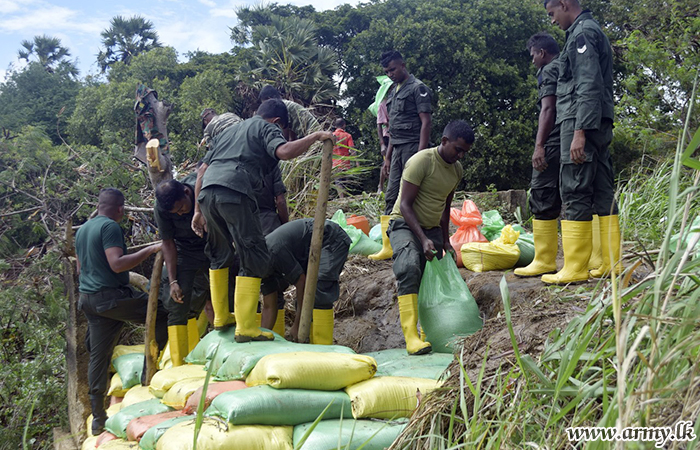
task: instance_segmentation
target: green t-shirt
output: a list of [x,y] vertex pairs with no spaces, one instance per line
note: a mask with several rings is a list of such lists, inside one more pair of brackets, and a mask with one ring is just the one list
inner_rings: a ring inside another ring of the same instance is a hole
[[255,201],[257,191],[262,189],[264,176],[275,168],[279,161],[275,153],[277,148],[286,142],[279,127],[266,121],[259,115],[230,126],[213,138],[210,144],[210,151],[206,154],[204,161],[208,166],[202,181],[202,189],[214,185],[223,186],[246,195]]
[[314,132],[322,130],[318,121],[312,113],[305,107],[295,102],[288,100],[282,100],[287,107],[288,115],[289,127],[296,135],[297,139],[307,136]]
[[444,210],[447,197],[456,189],[462,177],[463,171],[461,163],[449,164],[442,159],[438,152],[438,147],[420,151],[410,158],[407,162],[402,175],[402,183],[397,200],[392,211],[392,218],[402,218],[400,207],[404,180],[420,187],[413,206],[419,223],[422,228],[428,229],[440,226],[440,220]]
[[118,274],[111,269],[105,252],[108,248],[121,247],[126,255],[127,250],[121,227],[114,220],[102,215],[98,215],[81,226],[76,234],[75,241],[76,250],[80,264],[79,289],[80,293],[96,293],[105,289],[122,287],[129,284],[129,277],[128,270]]

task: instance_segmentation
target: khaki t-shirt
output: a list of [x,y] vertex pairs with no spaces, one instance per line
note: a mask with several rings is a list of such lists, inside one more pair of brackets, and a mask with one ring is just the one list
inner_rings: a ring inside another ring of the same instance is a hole
[[440,226],[440,220],[445,207],[446,198],[456,189],[463,175],[461,163],[449,164],[442,159],[438,152],[438,147],[419,151],[407,161],[402,177],[402,181],[397,200],[392,211],[392,218],[402,218],[400,207],[404,180],[420,187],[413,206],[419,223],[422,228],[428,229]]

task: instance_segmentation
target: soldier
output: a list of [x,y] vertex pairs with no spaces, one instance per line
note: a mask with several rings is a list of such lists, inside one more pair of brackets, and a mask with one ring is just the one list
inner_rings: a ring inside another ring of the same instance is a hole
[[561,212],[561,199],[559,191],[560,149],[559,126],[556,122],[556,91],[558,75],[558,64],[559,46],[552,36],[544,32],[533,35],[527,42],[527,49],[537,70],[539,119],[535,147],[532,157],[533,166],[529,204],[534,217],[533,222],[533,229],[535,249],[535,257],[531,264],[525,267],[515,269],[514,274],[520,276],[533,276],[556,272],[556,258],[558,246],[558,218]]
[[551,21],[567,32],[564,50],[559,57],[559,74],[557,82],[556,121],[560,125],[561,147],[561,167],[560,172],[561,194],[566,220],[562,220],[562,241],[565,261],[563,269],[552,275],[543,275],[542,282],[557,284],[585,281],[589,278],[588,266],[592,251],[593,213],[600,215],[600,233],[603,265],[589,274],[594,277],[606,276],[611,270],[620,273],[620,236],[617,204],[614,198],[614,177],[609,146],[612,140],[613,116],[613,101],[612,50],[608,39],[588,10],[582,10],[578,0],[545,0],[544,4]]
[[314,142],[334,138],[331,132],[316,132],[296,141],[286,143],[281,130],[288,126],[287,108],[281,100],[273,99],[263,103],[254,117],[226,128],[210,141],[211,148],[199,169],[195,192],[197,201],[191,227],[200,236],[208,230],[206,251],[211,263],[210,272],[211,296],[216,314],[214,327],[226,326],[230,321],[228,313],[228,273],[236,252],[240,257],[241,275],[236,278],[234,297],[236,330],[236,342],[247,342],[251,340],[272,340],[272,334],[260,331],[257,325],[255,312],[260,292],[261,278],[267,277],[271,270],[270,256],[263,236],[255,193],[261,189],[264,176],[275,168],[280,160],[288,160],[303,154]]
[[279,99],[283,101],[288,111],[288,118],[289,122],[287,127],[283,130],[284,136],[287,141],[291,141],[305,137],[314,132],[321,130],[321,126],[318,121],[308,109],[298,103],[289,100],[283,99],[279,91],[272,86],[266,85],[261,90],[259,94],[259,101],[262,103],[267,100],[272,99]]
[[[285,224],[266,236],[266,242],[273,261],[274,275],[264,280],[262,290],[264,297],[263,318],[262,327],[269,327],[275,322],[276,308],[276,292],[282,291],[289,285],[295,285],[297,298],[296,313],[294,323],[290,331],[293,340],[298,340],[298,332],[304,295],[305,275],[308,262],[314,219],[300,219]],[[339,225],[326,219],[325,223],[317,286],[313,312],[313,327],[310,341],[315,344],[329,345],[333,344],[333,330],[334,324],[333,305],[339,296],[339,277],[347,259],[351,240]]]
[[422,341],[417,332],[417,304],[418,292],[426,261],[436,257],[441,258],[443,250],[455,254],[449,240],[449,225],[450,209],[454,192],[462,178],[463,170],[459,161],[470,148],[474,140],[473,130],[463,121],[453,121],[445,127],[440,145],[436,148],[427,149],[419,152],[408,161],[404,170],[398,200],[394,206],[388,231],[392,247],[397,250],[394,256],[393,269],[398,283],[398,297],[401,325],[405,338],[408,355],[418,355],[428,353],[432,350],[430,343]]
[[383,247],[381,251],[368,257],[374,260],[383,260],[392,257],[391,245],[386,233],[390,217],[400,189],[402,174],[407,161],[420,150],[427,148],[429,142],[431,125],[431,92],[423,83],[408,72],[402,56],[398,51],[389,51],[382,54],[381,63],[386,74],[394,83],[387,94],[387,107],[389,114],[389,128],[390,138],[384,164],[382,169],[389,179],[385,195],[386,202],[385,213],[381,218]]

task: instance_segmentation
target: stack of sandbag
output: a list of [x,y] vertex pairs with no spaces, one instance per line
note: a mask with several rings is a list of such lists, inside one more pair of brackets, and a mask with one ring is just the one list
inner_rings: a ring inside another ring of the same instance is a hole
[[488,243],[468,243],[463,245],[461,249],[461,254],[464,267],[475,272],[482,272],[494,270],[505,270],[514,267],[520,257],[520,250],[516,243],[519,237],[519,232],[515,231],[512,226],[506,225],[501,231],[500,237]]

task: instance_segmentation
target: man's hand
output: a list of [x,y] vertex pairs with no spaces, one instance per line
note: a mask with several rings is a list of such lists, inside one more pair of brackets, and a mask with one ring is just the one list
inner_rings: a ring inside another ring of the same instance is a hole
[[449,240],[447,240],[443,245],[445,253],[451,255],[452,259],[456,262],[456,254],[455,250],[451,244]]
[[156,244],[151,245],[147,248],[149,248],[151,254],[154,254],[161,250],[162,244],[160,243],[158,243]]
[[196,211],[193,216],[192,221],[191,228],[199,237],[203,237],[205,232],[207,231],[206,220],[202,213],[200,211]]
[[184,303],[183,298],[184,296],[181,288],[176,279],[175,281],[171,282],[170,287],[170,295],[173,300],[178,303]]
[[[298,336],[298,332],[299,324],[296,320],[290,329],[289,334],[290,332],[290,337],[293,342],[297,342],[299,341]],[[297,313],[301,315],[301,312]]]
[[586,161],[585,148],[586,141],[585,130],[575,130],[573,139],[571,143],[570,149],[570,153],[571,161],[576,164],[581,164]]
[[432,240],[426,238],[422,243],[423,250],[425,256],[428,261],[432,261],[433,259],[437,254],[438,253],[436,249]]
[[548,166],[545,156],[545,151],[544,147],[540,145],[536,145],[532,157],[532,164],[534,169],[540,172],[542,172],[546,170]]
[[390,160],[385,159],[381,170],[384,174],[384,175],[387,179],[389,176],[390,171],[390,167],[391,163]]
[[318,141],[331,140],[335,145],[336,141],[336,137],[332,132],[328,131],[319,131],[313,134],[317,135],[316,136],[316,140]]

